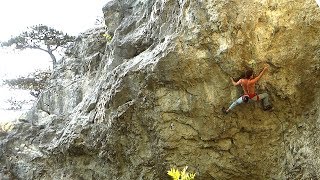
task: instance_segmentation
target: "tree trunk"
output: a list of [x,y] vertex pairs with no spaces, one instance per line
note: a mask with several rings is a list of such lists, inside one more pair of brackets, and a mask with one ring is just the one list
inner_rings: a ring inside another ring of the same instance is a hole
[[53,53],[53,51],[50,46],[51,45],[47,45],[47,51],[49,54],[52,60],[53,67],[53,71],[56,67],[56,62],[57,64],[56,58]]
[[57,64],[56,58],[52,52],[53,51],[48,51],[49,54],[52,60],[53,68],[54,70],[56,67],[56,62]]

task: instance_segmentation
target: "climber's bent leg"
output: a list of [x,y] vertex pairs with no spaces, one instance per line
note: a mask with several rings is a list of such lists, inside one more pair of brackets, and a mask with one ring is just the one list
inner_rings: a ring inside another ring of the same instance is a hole
[[262,102],[263,108],[264,110],[268,110],[272,109],[272,107],[269,101],[269,95],[267,93],[264,93],[260,94],[252,98],[251,100],[256,101],[257,101],[261,100]]
[[239,98],[231,104],[227,111],[230,111],[231,110],[236,106],[243,103],[243,98],[241,97]]
[[269,101],[269,95],[267,93],[263,93],[258,95],[260,100],[262,100],[263,106],[263,107],[267,107],[271,105]]

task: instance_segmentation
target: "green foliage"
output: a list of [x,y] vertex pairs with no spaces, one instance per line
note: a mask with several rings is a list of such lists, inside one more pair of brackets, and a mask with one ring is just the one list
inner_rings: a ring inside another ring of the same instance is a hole
[[194,180],[195,176],[195,173],[187,173],[186,171],[188,167],[187,165],[182,171],[180,171],[174,168],[171,168],[171,170],[167,172],[168,175],[172,177],[173,180]]
[[51,73],[49,72],[42,71],[39,71],[32,73],[26,77],[19,77],[15,79],[10,79],[4,80],[4,84],[5,84],[12,88],[17,89],[30,90],[30,94],[34,96],[34,97],[38,97],[40,93],[46,86],[47,82],[49,79],[51,75]]
[[9,110],[21,110],[25,104],[30,104],[30,103],[34,101],[32,100],[19,100],[15,98],[12,97],[8,99],[6,101],[4,101],[10,105],[10,107],[4,109]]
[[[100,16],[96,18],[96,20],[95,25],[97,26],[105,29],[105,31],[107,31],[108,28],[107,27],[105,24],[105,20],[104,17]],[[107,40],[105,41],[110,42],[112,39],[113,38],[111,34],[110,36],[110,34],[106,32],[104,33],[101,35]]]
[[59,48],[66,48],[69,43],[74,41],[75,37],[64,33],[53,28],[45,25],[39,24],[41,25],[37,25],[29,27],[27,31],[23,32],[19,35],[15,37],[13,37],[6,42],[1,42],[1,46],[4,47],[13,47],[18,50],[31,49],[36,49],[44,51],[48,53],[53,61],[54,66],[55,66],[56,60],[55,56],[53,55],[53,51],[57,50]]
[[112,36],[107,33],[105,33],[102,35],[106,38],[107,42],[110,42],[112,40]]
[[2,42],[1,46],[14,46],[16,49],[23,50],[28,48],[33,49],[40,49],[46,51],[48,50],[49,45],[49,49],[54,50],[58,47],[62,47],[69,43],[69,42],[73,42],[75,38],[74,36],[70,36],[67,34],[65,34],[61,31],[56,30],[53,28],[43,25],[39,25],[33,26],[28,28],[28,30],[20,34],[19,36],[13,37],[6,42]]

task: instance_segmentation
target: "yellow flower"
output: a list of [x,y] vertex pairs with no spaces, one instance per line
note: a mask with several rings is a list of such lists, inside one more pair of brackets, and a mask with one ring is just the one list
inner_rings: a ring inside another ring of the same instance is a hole
[[180,174],[179,170],[177,170],[173,168],[171,168],[171,170],[166,173],[174,179],[172,180],[179,180]]
[[167,172],[169,176],[170,175],[173,179],[174,180],[194,180],[195,176],[195,173],[190,173],[190,174],[186,172],[188,167],[187,165],[181,172],[179,170],[172,168],[171,169],[171,170]]
[[194,173],[190,173],[189,176],[190,179],[194,179],[196,174]]
[[188,175],[186,172],[187,168],[189,167],[187,166],[182,170],[181,175],[181,179],[185,179]]

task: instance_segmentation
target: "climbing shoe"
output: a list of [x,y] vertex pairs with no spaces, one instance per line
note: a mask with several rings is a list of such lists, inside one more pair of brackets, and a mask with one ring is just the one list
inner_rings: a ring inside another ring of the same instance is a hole
[[225,107],[224,108],[223,106],[222,111],[224,114],[228,114],[228,113]]
[[265,106],[263,110],[266,111],[271,111],[272,110],[272,106],[270,105],[266,105],[268,106]]

